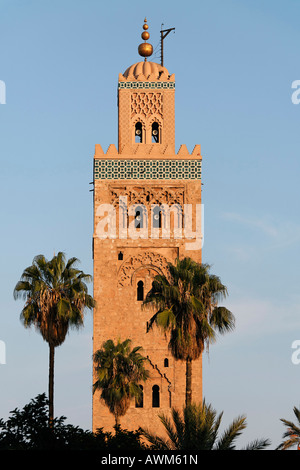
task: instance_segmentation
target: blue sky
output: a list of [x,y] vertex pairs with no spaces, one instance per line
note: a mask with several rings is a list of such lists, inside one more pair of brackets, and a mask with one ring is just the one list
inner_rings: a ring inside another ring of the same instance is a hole
[[[292,103],[292,81],[300,79],[299,32],[300,3],[295,0],[227,0],[185,1],[152,1],[149,5],[134,0],[130,2],[85,0],[0,0],[0,79],[6,83],[6,104],[0,105],[1,286],[0,307],[0,340],[6,344],[6,365],[0,365],[0,417],[6,418],[12,409],[23,406],[39,393],[48,392],[48,346],[34,330],[25,330],[18,319],[22,304],[13,300],[13,289],[23,270],[39,252],[50,258],[55,252],[64,251],[68,257],[77,256],[85,272],[92,273],[91,245],[93,228],[91,187],[94,146],[100,143],[105,151],[110,143],[117,144],[117,75],[139,60],[137,52],[143,21],[147,16],[153,47],[158,46],[160,26],[177,28],[165,41],[165,65],[176,77],[176,149],[184,143],[191,152],[195,144],[201,144],[203,159],[203,199],[205,214],[203,261],[212,265],[212,272],[219,275],[230,293],[225,303],[236,316],[236,331],[218,339],[204,359],[204,396],[219,412],[224,411],[224,426],[241,414],[247,415],[247,429],[239,440],[240,446],[258,437],[270,437],[273,449],[280,443],[284,428],[279,418],[294,419],[293,406],[299,406],[300,365],[292,364],[292,342],[300,338],[299,250],[300,234],[299,210],[300,136],[300,106]],[[87,313],[84,330],[71,333],[56,353],[55,388],[55,410],[57,415],[65,415],[71,423],[87,429],[91,427],[91,393],[92,315]],[[151,60],[160,62],[157,53]]]

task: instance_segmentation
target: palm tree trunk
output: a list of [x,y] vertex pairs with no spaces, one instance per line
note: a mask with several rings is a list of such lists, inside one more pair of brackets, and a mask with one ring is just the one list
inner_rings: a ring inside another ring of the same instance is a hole
[[186,406],[191,405],[192,401],[192,360],[188,358],[186,361]]
[[48,392],[49,398],[49,427],[51,428],[53,424],[54,414],[54,356],[55,348],[54,346],[50,344],[49,347],[49,394]]
[[120,422],[120,418],[118,414],[115,414],[115,433],[116,435],[119,429]]

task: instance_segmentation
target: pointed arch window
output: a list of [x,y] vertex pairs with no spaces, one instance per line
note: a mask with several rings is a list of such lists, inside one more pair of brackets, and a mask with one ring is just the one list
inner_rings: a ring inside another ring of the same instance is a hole
[[160,206],[158,205],[156,205],[153,209],[153,228],[161,228],[162,226],[162,210]]
[[135,125],[135,143],[142,143],[143,141],[143,127],[141,122],[137,122]]
[[158,123],[159,122],[153,122],[152,125],[151,136],[152,134],[152,143],[160,143],[160,127]]
[[158,385],[154,385],[152,388],[152,406],[153,408],[157,408],[160,407],[160,390]]
[[140,280],[137,284],[137,301],[143,301],[144,299],[144,282]]
[[137,206],[135,209],[135,228],[143,228],[144,226],[143,208],[141,206]]

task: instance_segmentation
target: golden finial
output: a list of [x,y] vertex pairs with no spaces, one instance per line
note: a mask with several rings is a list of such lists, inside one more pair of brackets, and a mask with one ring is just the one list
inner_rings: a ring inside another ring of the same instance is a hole
[[140,44],[138,48],[138,51],[141,56],[145,58],[145,62],[147,59],[147,57],[151,56],[153,52],[153,46],[150,44],[145,41],[147,41],[150,37],[150,35],[148,31],[147,32],[148,28],[147,20],[145,17],[143,28],[144,30],[141,35],[142,38],[145,42]]

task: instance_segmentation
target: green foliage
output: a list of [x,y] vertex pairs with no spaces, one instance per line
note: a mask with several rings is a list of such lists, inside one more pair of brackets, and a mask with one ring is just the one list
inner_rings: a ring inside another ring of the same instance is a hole
[[64,253],[60,252],[49,261],[42,254],[34,257],[33,264],[24,270],[20,280],[16,285],[14,291],[15,299],[21,298],[26,301],[21,312],[21,320],[26,328],[34,326],[49,346],[49,423],[51,427],[54,415],[54,360],[55,348],[61,345],[65,339],[70,327],[78,328],[83,325],[84,312],[86,308],[91,309],[95,306],[95,301],[88,293],[87,282],[91,281],[91,276],[76,268],[75,264],[79,261],[74,257],[67,260]]
[[[214,450],[236,450],[235,442],[246,426],[246,420],[244,416],[239,417],[233,421],[231,425],[218,437],[219,430],[223,413],[217,414],[211,405],[207,405],[205,401],[200,405],[193,404],[185,407],[182,414],[174,408],[172,408],[171,419],[162,414],[159,417],[167,433],[167,438],[157,436],[146,429],[141,429],[142,436],[146,437],[151,446],[152,450],[191,451]],[[261,450],[271,444],[267,439],[261,439],[251,443],[243,450]]]
[[151,289],[147,294],[142,307],[152,307],[155,312],[148,325],[149,329],[156,325],[169,335],[169,348],[173,356],[177,359],[186,361],[186,405],[190,405],[192,401],[192,361],[198,359],[205,349],[209,349],[210,344],[216,340],[217,333],[223,334],[233,329],[235,325],[234,315],[225,307],[218,306],[218,302],[227,295],[227,288],[223,285],[218,277],[209,273],[210,265],[198,263],[187,257],[183,259],[177,259],[175,264],[168,263],[168,271],[166,275],[159,275],[155,277]]
[[109,410],[115,417],[117,426],[119,418],[125,414],[130,404],[130,400],[135,397],[139,400],[141,392],[140,382],[144,382],[149,378],[149,373],[144,366],[147,359],[140,354],[141,347],[135,347],[131,350],[131,340],[127,339],[121,343],[120,339],[116,344],[111,340],[106,341],[103,345],[102,349],[97,350],[93,357],[97,379],[93,385],[93,392],[100,389],[101,393],[100,396],[104,401]]
[[45,394],[41,394],[32,400],[22,410],[16,409],[11,412],[11,415],[6,422],[0,418],[0,451],[7,450],[81,450],[107,451],[123,449],[124,450],[142,450],[146,448],[140,441],[140,432],[136,431],[132,432],[125,430],[118,427],[115,434],[98,429],[96,433],[84,430],[76,426],[69,424],[65,424],[66,417],[54,418],[52,428],[49,428],[48,421],[48,401]]
[[95,303],[92,297],[88,294],[87,283],[91,281],[91,276],[76,268],[75,265],[78,261],[75,257],[66,260],[64,253],[60,252],[49,261],[43,255],[39,255],[34,258],[33,264],[25,269],[22,274],[21,279],[16,285],[14,291],[14,295],[15,299],[21,298],[25,300],[25,304],[21,312],[21,319],[25,327],[35,326],[45,340],[52,346],[56,347],[62,344],[70,327],[78,328],[83,325],[83,313],[85,308],[92,309]]
[[277,450],[286,450],[296,446],[299,451],[300,447],[300,410],[296,407],[292,408],[297,421],[297,425],[291,421],[285,419],[281,419],[281,420],[284,424],[286,426],[286,430],[284,434],[283,435],[284,440],[283,441],[277,448]]
[[45,394],[40,394],[21,410],[17,409],[13,410],[9,418],[5,423],[1,418],[0,423],[0,450],[33,450],[56,449],[66,448],[71,449],[81,448],[82,444],[89,446],[93,441],[91,433],[74,426],[64,424],[66,417],[55,418],[53,421],[53,426],[50,430],[48,423],[48,401]]
[[[171,419],[161,414],[160,419],[167,432],[167,439],[151,434],[145,428],[134,431],[123,430],[119,425],[115,426],[115,433],[105,432],[100,428],[94,433],[69,424],[65,424],[66,418],[62,416],[54,419],[52,429],[48,425],[48,401],[45,394],[41,394],[29,402],[22,410],[16,409],[11,412],[11,416],[5,421],[0,418],[0,451],[9,450],[35,450],[39,451],[52,450],[81,450],[98,451],[102,453],[121,450],[126,451],[172,451],[177,450],[184,451],[219,450],[237,450],[235,442],[246,426],[245,417],[241,416],[234,420],[219,438],[218,434],[223,413],[218,415],[212,407],[204,402],[201,406],[195,404],[185,407],[182,414],[173,408]],[[266,448],[270,443],[265,439],[257,439],[241,450],[260,450]],[[146,437],[148,443],[144,442]]]
[[169,263],[167,276],[161,275],[156,276],[151,289],[148,293],[142,306],[154,308],[155,312],[149,323],[149,329],[155,324],[163,330],[170,332],[169,348],[176,359],[187,360],[194,360],[198,358],[205,348],[209,348],[210,343],[215,341],[217,332],[222,334],[233,329],[235,322],[233,314],[227,308],[218,306],[218,302],[227,295],[227,288],[223,285],[218,277],[209,273],[210,265],[197,263],[189,258],[177,259],[175,264]]

